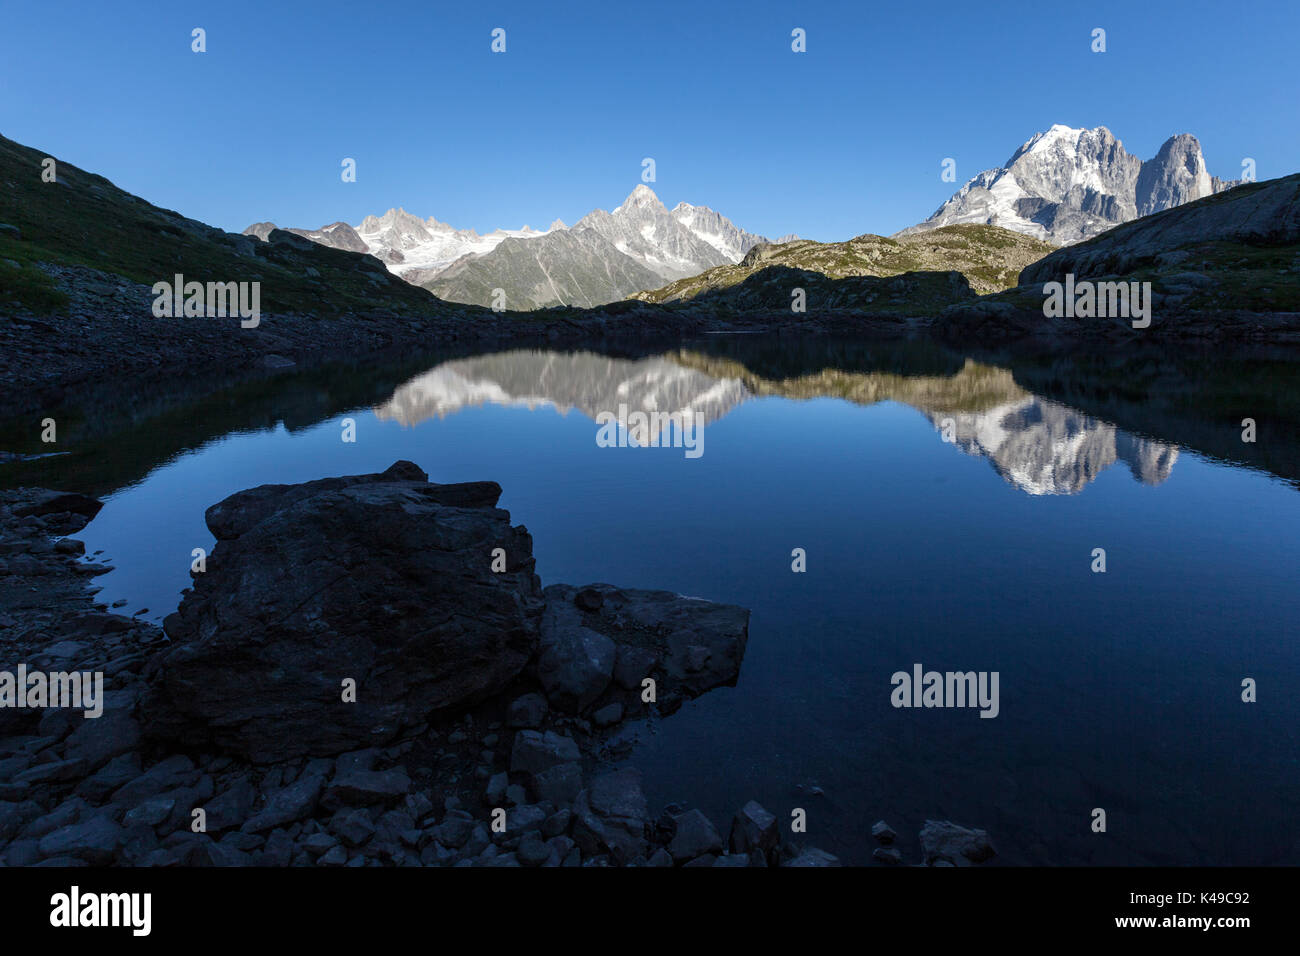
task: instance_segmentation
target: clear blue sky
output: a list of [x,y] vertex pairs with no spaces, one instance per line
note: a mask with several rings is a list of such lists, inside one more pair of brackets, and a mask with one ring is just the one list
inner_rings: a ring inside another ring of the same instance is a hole
[[[102,175],[154,203],[233,231],[260,219],[309,229],[339,219],[353,223],[392,206],[478,230],[576,220],[596,206],[611,210],[639,182],[642,157],[655,157],[660,199],[710,205],[749,231],[833,240],[868,232],[890,233],[926,217],[956,189],[939,178],[942,158],[956,158],[958,185],[980,170],[1002,164],[1023,141],[1054,123],[1109,127],[1131,152],[1148,159],[1169,135],[1190,131],[1201,140],[1211,173],[1236,179],[1243,156],[1256,159],[1261,180],[1300,170],[1300,87],[1295,66],[1300,17],[1297,0],[1255,0],[1245,5],[1202,2],[852,2],[458,3],[420,2],[71,2],[9,3],[0,28],[0,133]],[[344,156],[358,160],[358,182],[339,181]],[[507,53],[490,53],[490,31],[507,29]],[[193,27],[206,28],[208,53],[190,52]],[[1090,52],[1092,28],[1107,29],[1107,53]],[[794,27],[807,30],[808,53],[790,52]]]

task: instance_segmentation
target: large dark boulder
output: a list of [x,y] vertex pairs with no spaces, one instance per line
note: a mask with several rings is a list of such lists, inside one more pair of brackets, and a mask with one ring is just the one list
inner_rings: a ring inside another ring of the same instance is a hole
[[[140,706],[147,733],[195,748],[210,746],[265,762],[307,755],[333,754],[388,742],[435,710],[469,704],[501,690],[523,667],[534,650],[542,606],[529,533],[495,505],[501,488],[490,482],[438,486],[407,461],[380,474],[256,488],[232,496],[208,511],[208,526],[219,540],[194,587],[163,625],[174,646],[149,662],[150,691]],[[493,550],[505,549],[507,571],[493,573]],[[355,680],[355,702],[344,701],[344,681]]]
[[294,485],[268,484],[235,493],[206,510],[205,521],[212,534],[219,540],[234,539],[269,516],[297,502],[326,492],[367,484],[400,481],[416,482],[426,485],[423,492],[432,502],[466,508],[493,508],[501,495],[501,487],[492,481],[470,482],[444,485],[428,484],[426,472],[409,461],[398,461],[384,472],[375,474],[324,478]]

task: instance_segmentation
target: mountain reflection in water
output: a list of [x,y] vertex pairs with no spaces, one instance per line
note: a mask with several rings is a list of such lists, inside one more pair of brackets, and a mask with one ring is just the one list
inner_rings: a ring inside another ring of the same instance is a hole
[[[445,362],[403,383],[374,412],[377,418],[411,427],[485,404],[528,408],[550,406],[565,414],[575,410],[594,421],[599,413],[625,405],[632,410],[675,412],[688,409],[706,425],[720,420],[745,402],[772,393],[797,398],[844,397],[863,405],[892,399],[915,408],[929,419],[943,438],[967,453],[987,459],[1003,479],[1030,495],[1076,494],[1112,464],[1124,462],[1138,481],[1155,486],[1166,480],[1178,456],[1177,446],[1137,436],[1056,402],[1036,397],[1017,386],[1008,372],[968,360],[953,377],[921,376],[902,381],[897,374],[838,372],[828,377],[824,372],[796,384],[769,383],[755,391],[741,377],[709,372],[710,362],[688,352],[638,359],[613,358],[589,352],[566,353],[532,350],[517,350]],[[969,410],[973,381],[983,399],[1004,399],[985,409]],[[859,378],[846,393],[844,377]]]

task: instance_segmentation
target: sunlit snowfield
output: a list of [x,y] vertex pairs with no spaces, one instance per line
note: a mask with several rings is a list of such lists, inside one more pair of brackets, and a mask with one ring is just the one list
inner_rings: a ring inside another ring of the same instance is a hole
[[[542,584],[598,582],[675,591],[752,608],[749,645],[737,687],[715,690],[665,720],[624,725],[654,810],[672,801],[697,806],[720,822],[753,798],[786,820],[795,806],[808,810],[808,841],[855,863],[870,862],[872,822],[882,818],[899,831],[905,859],[917,857],[915,834],[927,817],[989,829],[1003,864],[1268,864],[1300,860],[1299,645],[1300,492],[1264,472],[1224,465],[1153,437],[1140,438],[1019,389],[946,409],[943,391],[912,401],[764,396],[718,370],[683,369],[665,361],[516,353],[448,362],[400,387],[390,399],[290,432],[283,427],[228,435],[156,467],[139,482],[115,492],[80,537],[117,568],[100,579],[101,599],[157,619],[176,608],[195,547],[211,548],[203,510],[228,494],[254,485],[380,471],[399,459],[415,461],[437,482],[491,479],[503,485],[502,506],[531,531]],[[700,458],[677,448],[599,448],[593,414],[622,400],[636,407],[697,407],[707,419]],[[890,675],[918,663],[926,669],[1000,672],[1000,714],[983,720],[976,709],[894,709]],[[1258,681],[1258,703],[1242,703],[1241,682]],[[1107,811],[1107,832],[1090,831],[1094,807]],[[795,547],[807,550],[807,573],[790,570]],[[1096,547],[1106,549],[1106,574],[1092,572]],[[356,442],[342,442],[343,418],[355,420]]]

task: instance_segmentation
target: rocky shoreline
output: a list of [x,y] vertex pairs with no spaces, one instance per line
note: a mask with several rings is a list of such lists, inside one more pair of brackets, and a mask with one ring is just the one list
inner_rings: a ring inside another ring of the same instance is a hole
[[[164,630],[96,604],[88,582],[110,568],[87,558],[74,536],[101,507],[85,496],[23,488],[0,495],[0,637],[7,670],[103,673],[102,716],[89,719],[73,708],[0,708],[0,861],[9,866],[323,865],[564,866],[835,866],[840,861],[824,850],[803,845],[775,815],[750,800],[723,830],[697,809],[673,805],[651,813],[622,727],[668,717],[687,700],[736,681],[746,647],[749,611],[704,600],[605,585],[539,587],[528,531],[495,506],[501,489],[491,481],[439,486],[408,461],[377,474],[249,489],[212,506],[205,517],[218,542]],[[986,832],[928,820],[920,835],[921,865],[969,865],[994,856]],[[904,862],[893,830],[881,820],[873,829],[880,864]]]
[[846,335],[869,339],[927,336],[950,345],[1018,340],[1046,343],[1081,340],[1292,341],[1295,315],[1219,308],[1208,318],[1200,313],[1181,313],[1172,301],[1161,305],[1159,326],[1140,333],[1116,321],[1084,326],[1042,318],[1041,300],[1008,293],[954,306],[940,313],[909,309],[903,300],[876,314],[859,308],[819,309],[796,315],[782,309],[718,310],[705,301],[668,306],[630,300],[591,310],[560,308],[528,313],[503,313],[446,303],[425,311],[348,313],[324,320],[308,314],[263,314],[257,328],[241,329],[238,318],[153,318],[149,287],[88,267],[44,264],[70,302],[63,312],[35,314],[17,309],[0,326],[0,403],[12,418],[44,414],[88,389],[129,378],[143,393],[186,380],[188,390],[207,381],[213,390],[235,378],[258,378],[343,360],[446,349],[548,347],[604,348],[727,333]]

